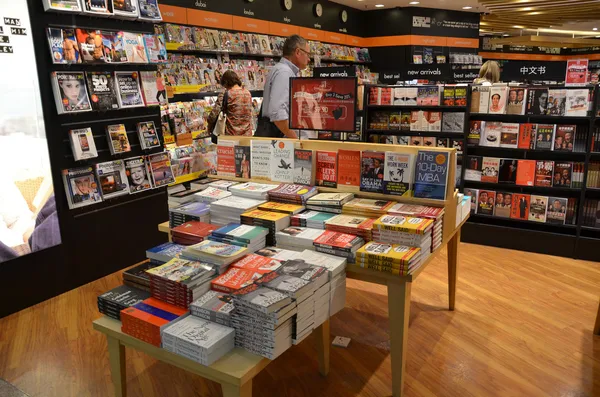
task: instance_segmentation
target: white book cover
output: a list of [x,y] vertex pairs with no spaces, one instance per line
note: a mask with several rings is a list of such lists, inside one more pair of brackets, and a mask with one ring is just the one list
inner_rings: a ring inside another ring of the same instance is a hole
[[123,195],[129,194],[129,184],[125,169],[124,160],[115,160],[112,161],[96,164],[96,172],[101,192],[104,200]]
[[60,12],[66,12],[81,13],[83,10],[79,1],[80,0],[43,0],[44,8],[45,12],[49,10]]
[[266,247],[255,252],[255,254],[263,256],[281,261],[296,259],[301,257],[301,252],[294,251],[273,247]]
[[589,98],[588,97],[589,89],[568,89],[566,96],[566,105],[565,116],[570,117],[587,117],[588,108],[589,104],[588,103]]
[[[193,195],[197,201],[215,201],[223,199],[232,195],[232,193],[228,191],[213,187],[209,187],[204,190]],[[208,200],[201,200],[206,199]]]
[[137,19],[139,15],[139,10],[137,0],[112,0],[113,13],[116,16],[127,19]]
[[554,116],[564,116],[566,111],[566,99],[567,89],[548,89],[548,97],[547,114]]
[[265,193],[276,188],[278,186],[271,184],[264,184],[252,182],[248,182],[244,183],[240,183],[230,187],[229,189],[233,194],[241,192],[256,193],[257,195]]
[[314,229],[302,227],[291,226],[283,229],[277,232],[276,235],[277,239],[281,239],[284,241],[288,241],[292,243],[302,244],[311,243],[322,234],[324,233],[324,230],[318,229]]
[[506,110],[508,87],[506,86],[492,86],[490,92],[490,99],[488,113],[493,114],[505,114]]
[[394,96],[392,104],[396,106],[405,106],[406,104],[406,98],[407,96],[405,87],[395,87],[393,93]]
[[167,327],[162,331],[166,334],[172,335],[181,340],[206,350],[212,350],[220,345],[223,340],[234,337],[235,331],[233,328],[225,326],[189,315]]
[[310,250],[306,250],[301,253],[301,257],[305,262],[316,266],[320,266],[325,268],[329,271],[330,275],[330,279],[336,276],[342,272],[346,268],[347,260],[346,258],[331,255]]
[[148,63],[148,60],[142,34],[138,33],[124,32],[123,35],[124,48],[126,53],[128,63],[140,63],[144,64]]
[[93,158],[97,157],[98,155],[93,136],[91,128],[87,127],[88,128],[69,130],[69,136],[74,158],[77,161]]
[[241,212],[245,212],[248,210],[253,209],[266,202],[265,200],[258,200],[237,196],[232,196],[231,192],[227,192],[230,196],[214,202],[211,206],[211,208],[221,207],[225,207],[240,210],[244,210]]
[[165,83],[161,73],[157,71],[140,71],[143,98],[147,106],[167,105],[167,101]]
[[231,187],[240,183],[239,182],[223,180],[219,180],[209,183],[209,187],[212,187],[223,190],[228,191],[230,187]]
[[388,194],[404,196],[411,196],[413,187],[412,185],[414,178],[415,158],[414,154],[388,151],[389,152],[385,152],[385,157],[383,185],[383,190],[385,194]]
[[162,17],[159,9],[157,0],[138,0],[139,6],[139,20],[145,20],[157,22],[162,21]]
[[271,140],[272,152],[272,156],[270,164],[271,168],[271,178],[273,181],[282,182],[293,183],[294,165],[294,145],[293,141],[285,140]]
[[251,163],[252,177],[255,179],[271,180],[271,171],[272,151],[273,149],[272,142],[267,140],[251,140]]
[[486,122],[485,128],[482,132],[479,145],[482,146],[495,147],[499,147],[500,143],[502,128],[502,122]]
[[138,72],[134,71],[116,71],[115,74],[116,84],[118,91],[118,96],[119,106],[122,108],[139,107],[143,107],[144,103],[141,92]]
[[416,87],[408,87],[405,89],[406,95],[405,99],[406,97],[405,105],[408,106],[413,106],[417,105],[418,88]]

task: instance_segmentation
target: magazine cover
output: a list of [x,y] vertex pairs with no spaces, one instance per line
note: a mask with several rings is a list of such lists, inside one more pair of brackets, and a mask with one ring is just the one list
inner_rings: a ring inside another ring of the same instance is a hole
[[293,183],[297,184],[310,185],[312,184],[312,150],[294,149],[294,172]]
[[384,152],[369,151],[362,151],[361,163],[362,167],[360,189],[361,191],[376,192],[383,192],[383,180],[385,172],[384,170],[385,154]]
[[385,152],[385,163],[384,167],[385,171],[383,181],[383,190],[384,194],[396,195],[409,197],[412,196],[412,184],[414,176],[414,155],[405,153],[393,152]]
[[511,214],[512,200],[512,193],[508,192],[497,192],[496,195],[495,202],[494,215],[498,217],[509,218]]
[[498,183],[516,184],[518,165],[518,160],[514,159],[501,159],[499,166],[499,172]]
[[119,109],[118,99],[113,76],[111,72],[102,72],[88,71],[86,73],[88,84],[91,103],[93,110],[100,111]]
[[499,171],[500,159],[498,158],[487,157],[483,157],[482,166],[482,171],[481,182],[492,183],[498,183]]
[[124,46],[123,36],[123,32],[102,31],[102,38],[104,50],[104,58],[105,62],[110,63],[123,63],[127,62],[127,58]]
[[148,34],[144,34],[143,39],[147,57],[149,63],[157,64],[160,63],[167,63],[167,53],[165,43],[165,38],[163,34],[158,34],[152,35]]
[[546,217],[548,202],[548,197],[543,196],[531,195],[529,210],[529,220],[542,223],[546,223]]
[[337,152],[321,151],[316,151],[316,180],[315,182],[317,186],[320,186],[336,188],[337,186]]
[[83,0],[82,3],[84,8],[84,12],[87,13],[108,16],[111,14],[110,9],[108,3],[109,0]]
[[479,196],[477,210],[477,214],[482,215],[493,215],[494,211],[495,203],[495,198],[496,196],[494,191],[484,190],[479,190]]
[[69,135],[71,146],[74,158],[77,161],[84,160],[97,157],[98,155],[95,144],[91,128],[88,127],[86,128],[70,130]]
[[161,187],[176,182],[171,168],[171,163],[167,152],[163,152],[148,156],[148,161],[150,173],[151,173],[154,187]]
[[53,89],[57,106],[57,110],[59,114],[80,112],[92,110],[88,95],[83,72],[65,72],[57,71],[53,73]]
[[139,13],[138,7],[137,0],[112,0],[113,12],[114,14],[127,19],[135,19],[138,17]]
[[511,210],[511,218],[516,219],[525,220],[529,220],[529,214],[530,200],[531,196],[528,194],[523,194],[513,193],[512,203]]
[[146,106],[161,105],[167,105],[167,97],[165,83],[162,73],[159,71],[141,71],[140,75],[142,87],[142,94]]
[[96,172],[102,196],[104,200],[126,194],[129,194],[129,186],[127,177],[125,172],[125,168],[123,160],[116,160],[97,164],[96,165]]
[[556,224],[565,224],[566,215],[568,204],[568,199],[564,198],[552,197],[548,197],[547,219],[547,223]]
[[531,115],[547,115],[548,99],[548,88],[529,88],[527,94],[527,101],[526,114]]
[[73,209],[101,202],[102,200],[97,179],[92,167],[91,166],[72,169],[66,169],[62,171],[63,178],[69,209]]
[[235,172],[235,176],[239,178],[251,179],[251,165],[250,161],[251,157],[250,152],[250,146],[234,146]]
[[125,159],[124,161],[127,179],[129,184],[129,193],[131,194],[141,192],[147,190],[152,189],[152,185],[145,156],[136,157]]
[[572,171],[573,163],[567,162],[556,162],[554,166],[553,174],[552,187],[570,188],[572,181]]
[[104,47],[101,30],[98,30],[77,28],[75,31],[82,61],[85,63],[104,62]]
[[139,8],[139,19],[143,20],[147,20],[151,21],[158,22],[162,21],[162,17],[158,5],[158,0],[138,0]]
[[118,99],[120,108],[139,107],[144,106],[144,102],[142,96],[139,81],[139,76],[137,71],[115,71],[116,84],[118,89]]
[[45,11],[51,10],[59,12],[66,12],[81,13],[83,10],[80,5],[79,0],[44,0],[43,2]]
[[123,36],[124,46],[127,58],[128,63],[148,63],[148,59],[146,54],[146,50],[144,44],[143,35],[138,33],[123,32]]
[[553,151],[561,151],[572,152],[574,147],[574,141],[576,130],[576,125],[557,125],[554,140]]
[[552,186],[553,175],[554,161],[537,161],[536,163],[535,186],[550,187]]
[[160,146],[160,140],[157,132],[156,127],[153,121],[148,121],[144,122],[137,123],[137,130],[140,143],[143,150],[151,149]]
[[536,129],[535,150],[553,150],[554,137],[556,125],[550,124],[538,124]]
[[54,64],[68,64],[81,63],[81,60],[78,45],[75,35],[74,29],[48,28],[47,31],[47,36],[51,53],[52,60]]
[[510,87],[508,97],[508,103],[506,107],[506,114],[521,115],[525,115],[526,95],[527,90],[524,88]]

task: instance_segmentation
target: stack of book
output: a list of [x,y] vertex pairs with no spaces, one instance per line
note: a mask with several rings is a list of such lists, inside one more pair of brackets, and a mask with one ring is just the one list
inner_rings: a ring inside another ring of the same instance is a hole
[[360,237],[367,241],[373,240],[372,233],[373,226],[375,219],[354,215],[338,215],[325,222],[325,229],[327,230],[340,232],[355,235]]
[[354,193],[320,193],[308,199],[307,204],[307,208],[313,210],[326,212],[340,214],[342,213],[342,206],[354,198]]
[[421,249],[421,260],[424,261],[431,255],[432,240],[433,220],[424,218],[418,218],[395,215],[384,215],[374,222],[373,240],[380,243],[397,244]]
[[271,258],[256,254],[249,254],[244,257],[238,261],[233,263],[231,266],[232,267],[243,269],[261,274],[271,273],[269,272],[275,271],[280,268],[281,264],[279,260]]
[[298,214],[303,211],[307,208],[301,205],[284,203],[270,201],[265,203],[258,206],[259,210],[276,212],[291,215]]
[[131,307],[121,311],[122,332],[129,335],[158,347],[161,347],[161,331],[166,325],[187,313],[187,310],[161,301],[154,298],[149,298]]
[[191,303],[210,290],[210,282],[215,275],[215,267],[212,265],[195,261],[175,258],[163,265],[147,270],[150,280],[151,293],[153,297],[182,308],[188,308]]
[[281,230],[290,226],[290,216],[286,214],[275,212],[259,210],[255,210],[243,213],[240,217],[242,224],[249,225],[259,226],[267,228],[269,231],[266,240],[267,245],[273,246],[277,245],[276,237],[276,233]]
[[210,234],[214,230],[218,228],[217,226],[206,223],[195,221],[187,222],[172,229],[171,234],[173,242],[182,245],[192,245],[205,240]]
[[242,197],[232,196],[212,203],[210,207],[211,217],[211,222],[215,224],[226,225],[232,222],[239,222],[241,214],[256,209],[259,205],[264,203],[264,200],[258,200]]
[[224,273],[211,281],[211,289],[215,291],[226,293],[232,293],[254,283],[254,282],[262,277],[261,273],[245,269],[233,267],[229,267]]
[[231,327],[231,315],[234,309],[231,295],[211,290],[192,303],[189,308],[191,314],[197,317]]
[[296,184],[287,184],[283,183],[268,192],[269,201],[274,201],[295,204],[305,205],[308,199],[319,193],[318,192],[317,188],[313,186],[300,185]]
[[258,226],[244,225],[237,223],[232,223],[215,230],[214,230],[208,238],[208,240],[220,242],[246,247],[248,251],[253,252],[266,246],[266,237],[269,233],[269,229]]
[[429,219],[433,220],[432,237],[432,243],[431,252],[435,251],[442,244],[443,236],[443,222],[444,208],[433,207],[418,205],[404,204],[398,203],[388,210],[389,215],[398,215]]
[[135,305],[140,302],[150,297],[150,293],[133,287],[122,285],[98,296],[97,303],[99,312],[107,316],[117,320],[121,320],[121,310],[122,310]]
[[229,190],[232,194],[236,196],[249,198],[262,200],[266,200],[268,196],[268,192],[276,187],[276,185],[270,184],[265,184],[250,182],[242,183],[230,187]]
[[346,275],[345,271],[332,278],[330,282],[330,309],[329,316],[331,317],[340,311],[345,307],[346,299]]
[[271,246],[269,246],[257,251],[256,250],[256,254],[269,258],[280,261],[284,261],[298,258],[303,254],[301,252],[284,249]]
[[147,250],[146,252],[146,256],[150,261],[150,263],[157,264],[162,264],[167,262],[174,258],[178,258],[182,252],[186,249],[186,246],[172,242],[168,242]]
[[182,252],[181,256],[185,258],[202,262],[207,262],[218,266],[216,271],[220,274],[232,263],[249,253],[249,252],[246,248],[235,245],[207,240],[202,242],[188,247]]
[[218,189],[225,191],[229,191],[230,187],[231,187],[236,185],[240,183],[238,182],[223,180],[216,180],[208,184],[209,188],[210,187]]
[[298,251],[302,251],[306,249],[314,250],[313,241],[322,234],[325,232],[322,230],[291,226],[293,227],[287,227],[276,233],[277,246],[281,248]]
[[356,251],[365,244],[365,240],[362,238],[355,235],[333,231],[325,230],[322,234],[315,239],[313,243],[316,251],[346,258],[349,263],[354,263],[356,258]]
[[198,202],[209,204],[216,201],[224,199],[232,195],[229,191],[220,189],[213,187],[209,187],[204,190],[198,193],[194,194],[194,199]]
[[272,360],[280,355],[292,345],[292,317],[297,313],[296,304],[288,295],[256,284],[253,284],[232,294],[233,303],[236,308],[231,317],[231,324],[236,329],[235,345]]
[[150,291],[150,279],[146,271],[159,265],[150,261],[147,261],[128,269],[123,272],[123,283],[128,286],[140,289],[149,293]]
[[[190,183],[190,189],[194,189],[198,188],[202,189],[206,189],[209,185],[211,183],[215,180],[214,179],[204,178],[202,179],[198,179]],[[175,186],[179,186],[181,185],[177,185]]]
[[390,201],[359,198],[356,198],[343,205],[342,214],[365,216],[372,218],[377,218],[387,213],[397,202]]
[[175,227],[191,221],[197,221],[206,223],[210,223],[210,207],[204,203],[198,202],[192,202],[169,210],[169,225],[171,229]]
[[222,357],[234,348],[235,332],[233,328],[193,316],[189,315],[180,318],[173,322],[163,329],[162,334],[162,347],[166,350],[182,356],[206,366],[209,366]]
[[192,189],[179,191],[171,194],[169,194],[168,201],[169,208],[175,208],[184,204],[195,201],[195,194],[202,191],[206,189],[206,184],[201,187],[194,188]]
[[316,229],[325,229],[325,222],[330,219],[337,215],[334,213],[323,212],[308,210],[301,213],[291,216],[291,225],[294,226],[306,227]]
[[404,245],[370,242],[356,252],[357,264],[361,267],[397,275],[406,275],[411,273],[421,265],[421,248],[402,246]]

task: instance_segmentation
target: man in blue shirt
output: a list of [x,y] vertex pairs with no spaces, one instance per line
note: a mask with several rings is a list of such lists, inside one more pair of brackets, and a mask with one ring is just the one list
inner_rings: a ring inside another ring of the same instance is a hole
[[286,39],[283,48],[283,56],[278,64],[273,67],[269,73],[265,83],[262,107],[261,119],[257,131],[257,136],[283,137],[298,139],[297,133],[289,129],[289,86],[291,77],[298,77],[300,70],[305,69],[310,61],[311,55],[308,42],[299,35],[292,35]]

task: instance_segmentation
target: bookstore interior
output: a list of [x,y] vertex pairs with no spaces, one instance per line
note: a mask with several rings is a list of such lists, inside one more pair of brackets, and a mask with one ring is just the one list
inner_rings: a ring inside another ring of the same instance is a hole
[[[488,0],[331,0],[0,0],[0,164],[0,396],[309,396],[600,396],[600,1]],[[231,71],[239,87],[228,89]],[[291,139],[280,125],[298,136]]]

